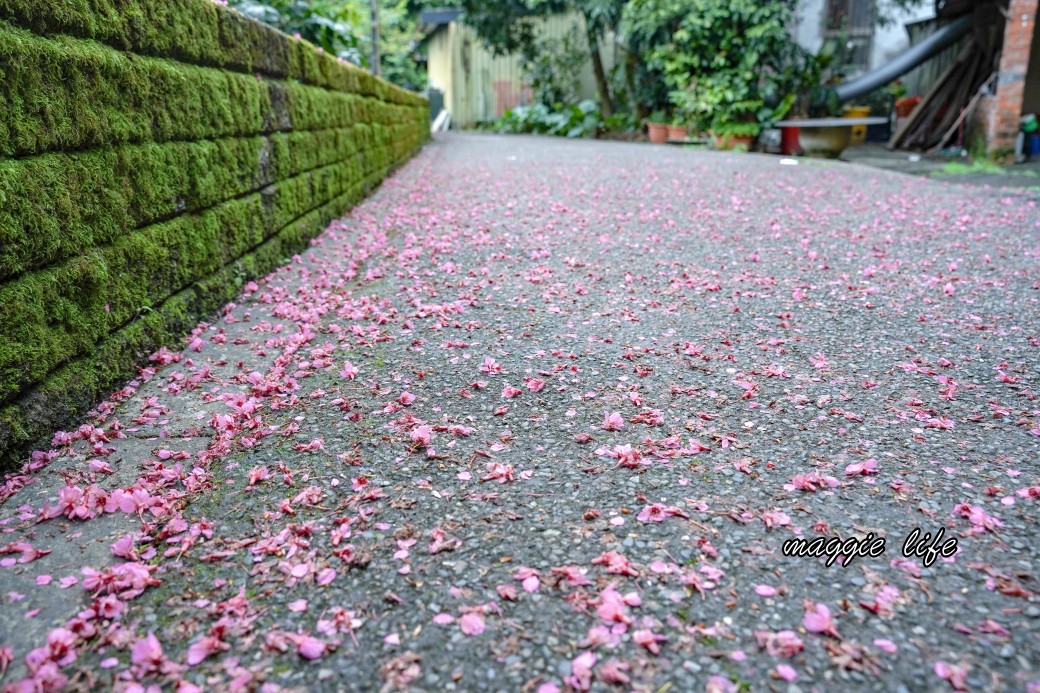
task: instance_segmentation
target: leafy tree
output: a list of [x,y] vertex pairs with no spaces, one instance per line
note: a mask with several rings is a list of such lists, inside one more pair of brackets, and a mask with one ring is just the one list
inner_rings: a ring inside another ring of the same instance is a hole
[[276,28],[290,35],[297,35],[321,48],[328,53],[357,64],[363,64],[361,49],[363,41],[357,28],[361,20],[358,4],[323,0],[231,0],[230,6],[243,14]]
[[[369,0],[231,0],[230,6],[242,13],[292,35],[298,35],[333,55],[360,66],[369,67],[371,52],[371,16]],[[414,58],[421,36],[417,29],[417,13],[425,5],[436,4],[436,0],[379,0],[380,38],[380,68],[383,77],[400,86],[417,91],[426,87],[426,74]]]
[[[410,10],[408,0],[380,0],[379,16],[380,32],[380,64],[382,77],[395,84],[414,91],[425,89],[427,82],[426,70],[416,61],[416,55],[422,36],[417,27],[417,13]],[[366,9],[361,22],[364,37],[363,42],[366,59],[371,53],[370,37],[371,15]],[[350,0],[359,3],[367,6],[367,0]]]
[[670,99],[688,119],[717,130],[745,134],[757,129],[753,125],[757,113],[764,105],[761,86],[783,70],[785,58],[793,41],[788,31],[797,0],[630,0],[625,9],[621,30],[631,49],[643,56],[649,69],[657,73],[669,89]]
[[586,63],[587,54],[576,26],[560,38],[544,38],[536,40],[533,55],[523,57],[524,72],[533,92],[534,101],[551,109],[576,104],[580,101],[578,89],[581,73]]

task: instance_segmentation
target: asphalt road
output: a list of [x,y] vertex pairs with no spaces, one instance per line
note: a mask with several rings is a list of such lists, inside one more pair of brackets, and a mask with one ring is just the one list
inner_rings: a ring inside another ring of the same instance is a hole
[[165,690],[666,691],[1040,691],[1040,462],[1040,214],[1033,200],[845,164],[618,143],[454,134],[439,138],[353,212],[186,340],[183,352],[161,351],[141,376],[0,487],[0,662],[5,690]]

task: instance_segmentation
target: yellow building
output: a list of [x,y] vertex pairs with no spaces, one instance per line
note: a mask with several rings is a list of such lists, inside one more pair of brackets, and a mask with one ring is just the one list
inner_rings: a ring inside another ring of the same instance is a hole
[[[475,32],[464,24],[461,9],[439,9],[422,12],[420,21],[426,33],[428,85],[443,92],[445,109],[450,113],[452,128],[466,128],[501,117],[505,111],[519,105],[530,105],[531,89],[525,82],[520,58],[516,55],[497,56],[485,46]],[[539,22],[538,37],[561,39],[573,29],[585,36],[584,20],[579,13],[553,16]],[[582,99],[596,99],[597,91],[591,63],[587,60],[582,72],[579,94]],[[600,42],[603,65],[608,74],[617,61],[618,48],[612,36]]]

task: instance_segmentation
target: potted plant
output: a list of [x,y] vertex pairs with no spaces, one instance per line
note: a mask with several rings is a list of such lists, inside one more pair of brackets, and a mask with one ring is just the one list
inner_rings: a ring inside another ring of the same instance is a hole
[[747,151],[751,149],[761,129],[760,125],[756,121],[728,122],[719,121],[712,124],[711,132],[715,139],[716,148],[725,150],[736,149]]
[[684,115],[689,114],[705,125],[725,125],[724,139],[753,137],[760,131],[754,117],[761,106],[760,87],[778,67],[787,47],[792,43],[788,28],[794,17],[795,4],[789,0],[733,0],[723,3],[716,0],[643,0],[638,3],[626,3],[621,30],[630,45],[643,58],[650,69],[659,73],[669,92],[669,100]]
[[701,134],[702,124],[706,121],[704,115],[704,105],[695,88],[689,87],[679,90],[672,90],[669,94],[669,100],[675,108],[675,117],[669,129],[669,139],[678,140],[686,139],[691,132],[695,135]]
[[710,129],[715,139],[716,147],[720,149],[733,149],[740,146],[749,151],[762,128],[757,116],[758,111],[762,109],[764,104],[763,99],[746,86],[742,90],[738,87],[718,90],[708,95],[711,101],[711,124]]
[[661,111],[655,111],[647,122],[647,129],[650,142],[656,144],[666,144],[669,137],[668,132],[669,123],[666,114]]
[[[815,54],[795,44],[787,45],[777,70],[770,75],[768,87],[763,91],[764,105],[758,112],[759,122],[763,127],[769,127],[781,120],[797,120],[834,116],[840,111],[840,102],[832,85],[840,81],[843,50],[841,40],[832,38],[826,40]],[[785,126],[782,130],[780,148],[782,155],[794,155],[822,151],[834,145],[820,138],[820,128]],[[833,135],[835,131],[825,131]]]
[[688,135],[688,127],[681,116],[677,114],[673,119],[672,123],[668,125],[667,131],[669,140],[685,140]]

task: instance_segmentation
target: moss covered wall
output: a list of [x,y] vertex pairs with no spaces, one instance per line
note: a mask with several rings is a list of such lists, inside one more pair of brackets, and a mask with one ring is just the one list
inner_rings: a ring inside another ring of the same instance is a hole
[[161,345],[172,345],[199,320],[233,298],[244,282],[276,268],[422,146],[428,132],[428,105],[424,99],[206,0],[0,0],[0,469],[13,466],[28,449],[80,415],[135,371],[135,366]]

